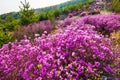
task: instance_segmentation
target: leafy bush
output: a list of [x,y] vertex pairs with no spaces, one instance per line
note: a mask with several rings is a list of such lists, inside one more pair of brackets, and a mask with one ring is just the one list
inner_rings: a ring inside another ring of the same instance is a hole
[[19,20],[14,20],[10,22],[8,22],[5,24],[5,28],[9,31],[13,31],[18,28],[19,28],[20,24]]
[[0,31],[0,47],[4,44],[8,43],[8,42],[12,41],[11,35],[7,32],[3,33],[5,32]]
[[39,16],[39,21],[46,20],[48,19],[47,14],[48,13],[41,13]]

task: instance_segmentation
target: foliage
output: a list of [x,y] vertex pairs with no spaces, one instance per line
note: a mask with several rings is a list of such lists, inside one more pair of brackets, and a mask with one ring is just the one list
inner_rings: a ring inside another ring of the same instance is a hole
[[19,20],[14,20],[5,24],[5,28],[9,31],[13,31],[19,27],[20,25]]
[[12,31],[16,29],[18,25],[19,27],[20,23],[18,19],[14,19],[14,18],[8,15],[9,16],[5,16],[7,17],[3,20],[2,18],[0,21],[1,24],[0,25],[1,29],[5,28],[9,31]]
[[111,6],[113,10],[113,11],[118,12],[120,12],[120,0],[112,0],[112,2]]
[[84,4],[86,4],[87,7],[85,8],[88,8],[89,4],[93,2],[95,0],[88,0],[84,1],[83,2],[81,1],[78,3],[71,5],[65,7],[64,10],[60,9],[61,8],[57,9],[47,12],[41,13],[39,17],[39,19],[40,21],[48,19],[53,21],[54,19],[55,18],[63,14],[67,15],[68,14],[71,12],[75,11],[79,11],[79,9],[82,9]]
[[14,40],[12,39],[10,34],[7,32],[0,31],[0,47],[4,44],[8,43],[9,42]]
[[41,13],[39,16],[39,21],[46,20],[48,19],[47,14],[48,13]]
[[56,17],[58,17],[61,13],[62,15],[62,10],[58,9],[54,11],[55,18]]
[[9,13],[8,13],[0,15],[0,18],[3,20],[5,20],[7,16],[9,16],[15,19],[17,19],[21,16],[19,16],[19,12],[11,12]]
[[50,12],[49,13],[48,11],[47,16],[50,21],[54,21],[55,19],[55,15],[53,11]]
[[25,1],[25,3],[21,2],[22,6],[21,8],[20,6],[20,20],[22,25],[25,25],[36,21],[34,11],[34,9],[29,9],[30,7],[29,2],[26,2],[26,0]]
[[[64,6],[65,8],[63,12],[60,7],[58,9],[54,9],[50,11],[46,12],[43,12],[39,14],[35,14],[35,10],[31,9],[30,8],[29,2],[24,1],[26,2],[25,3],[21,2],[22,6],[20,7],[20,11],[19,13],[13,12],[1,15],[0,17],[1,19],[0,21],[2,25],[3,26],[7,28],[8,28],[9,31],[13,31],[15,26],[16,29],[16,26],[19,26],[21,22],[22,25],[30,24],[29,23],[45,20],[49,20],[47,19],[53,20],[57,17],[62,14],[66,14],[66,15],[71,11],[78,10],[80,7],[81,9],[84,3],[88,3],[88,4],[92,2],[94,0],[87,0],[82,2],[79,0],[74,0],[76,1],[71,1],[67,3],[64,3],[69,6]],[[63,5],[62,3],[61,6]],[[70,5],[71,4],[73,5]]]

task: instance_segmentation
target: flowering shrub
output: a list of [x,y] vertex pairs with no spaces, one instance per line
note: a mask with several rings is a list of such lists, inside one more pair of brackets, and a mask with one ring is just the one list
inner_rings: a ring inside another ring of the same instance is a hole
[[66,27],[58,30],[59,31],[55,34],[46,36],[47,32],[45,30],[41,37],[38,37],[40,35],[35,35],[37,36],[32,43],[25,35],[25,39],[20,41],[21,42],[17,42],[6,44],[0,49],[0,79],[5,80],[11,79],[12,80],[61,80],[65,80],[69,79],[71,80],[75,80],[84,79],[82,80],[88,79],[95,80],[97,77],[99,80],[102,75],[109,76],[113,77],[113,78],[117,77],[116,71],[114,68],[115,66],[113,65],[118,57],[119,56],[115,56],[120,53],[118,52],[114,52],[117,51],[111,48],[111,44],[111,40],[109,38],[105,38],[101,35],[98,35],[96,31],[94,31],[95,27],[97,27],[89,24],[85,24],[85,22],[81,19],[77,19],[70,24]]
[[14,38],[19,40],[24,38],[22,37],[25,35],[26,35],[32,38],[34,38],[34,34],[42,34],[44,30],[45,31],[50,32],[53,28],[51,22],[48,20],[43,20],[45,21],[41,21],[37,23],[31,24],[26,26],[22,26],[22,27],[15,31],[14,30],[13,37]]
[[76,20],[75,18],[67,18],[65,19],[63,20],[65,21],[60,21],[57,26],[60,27],[66,27],[70,25],[72,25],[70,24]]
[[103,33],[104,34],[109,34],[115,30],[116,30],[120,29],[120,15],[109,14],[107,15],[103,15],[89,16],[83,18],[85,19],[83,19],[85,23],[86,24],[90,24],[95,26],[97,31],[99,31]]
[[2,45],[8,43],[9,41],[13,41],[10,34],[11,33],[0,31],[0,47],[1,49]]
[[[79,20],[83,23],[85,24],[89,24],[95,26],[94,30],[98,31],[105,35],[108,34],[106,35],[111,35],[109,34],[115,30],[119,30],[120,28],[120,15],[110,14],[106,15],[99,15],[91,16],[87,16],[80,18],[77,19]],[[64,27],[68,25],[73,24],[71,23],[76,21],[76,19],[72,18],[67,18],[69,19],[65,19],[65,21],[62,21],[58,24],[60,24],[60,26]]]

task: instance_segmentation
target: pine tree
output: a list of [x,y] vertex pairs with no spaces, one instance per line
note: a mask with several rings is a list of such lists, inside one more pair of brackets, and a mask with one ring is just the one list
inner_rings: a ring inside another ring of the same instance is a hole
[[22,25],[26,25],[35,21],[35,18],[34,20],[35,16],[34,11],[35,13],[34,9],[29,9],[30,7],[29,2],[26,2],[26,0],[25,1],[25,3],[24,4],[21,0],[22,7],[18,7],[20,8],[20,21]]

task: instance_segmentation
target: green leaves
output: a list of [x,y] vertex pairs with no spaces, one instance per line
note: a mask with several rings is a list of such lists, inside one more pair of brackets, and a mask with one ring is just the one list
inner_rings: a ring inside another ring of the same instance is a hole
[[0,47],[4,44],[9,43],[7,42],[12,41],[11,35],[7,32],[4,32],[0,31]]
[[27,24],[37,21],[33,18],[35,17],[34,11],[35,13],[34,9],[29,9],[30,7],[29,2],[26,2],[26,0],[25,1],[25,3],[21,2],[22,6],[23,7],[19,7],[20,9],[20,20],[22,25],[27,25]]
[[113,10],[113,11],[118,12],[120,12],[120,0],[112,0],[112,5],[111,6]]

